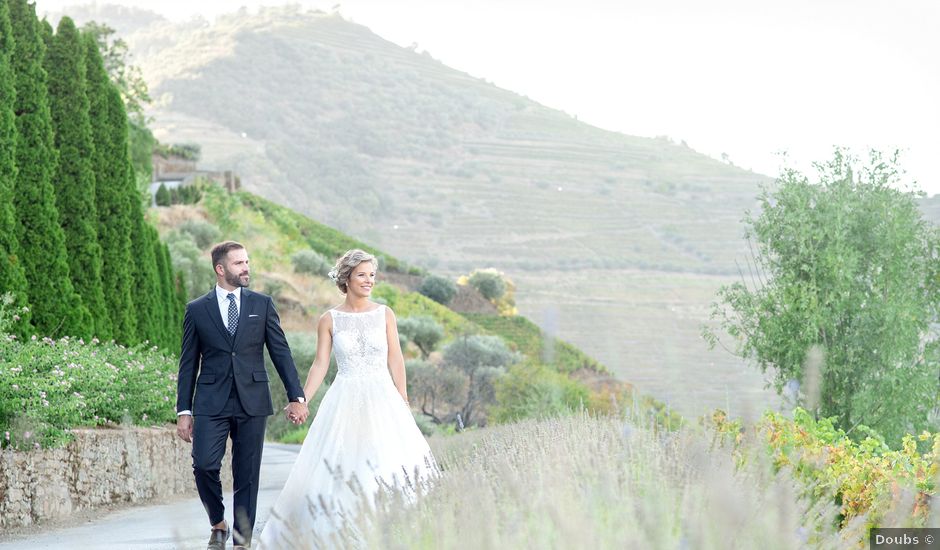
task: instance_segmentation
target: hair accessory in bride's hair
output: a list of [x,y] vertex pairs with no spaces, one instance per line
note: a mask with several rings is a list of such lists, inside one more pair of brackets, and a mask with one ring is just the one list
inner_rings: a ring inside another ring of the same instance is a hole
[[336,269],[333,269],[328,272],[328,277],[335,283],[338,279],[338,273]]

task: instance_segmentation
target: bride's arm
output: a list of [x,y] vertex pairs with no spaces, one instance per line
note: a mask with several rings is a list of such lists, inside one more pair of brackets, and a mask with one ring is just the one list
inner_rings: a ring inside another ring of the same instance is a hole
[[388,348],[388,366],[391,373],[394,384],[405,402],[408,403],[406,377],[406,373],[398,330],[396,317],[391,308],[386,307],[386,321]]
[[316,356],[308,373],[304,388],[305,397],[308,403],[315,395],[326,375],[329,367],[332,342],[332,337],[331,333],[332,325],[332,317],[329,312],[325,312],[319,319],[317,329],[317,347]]

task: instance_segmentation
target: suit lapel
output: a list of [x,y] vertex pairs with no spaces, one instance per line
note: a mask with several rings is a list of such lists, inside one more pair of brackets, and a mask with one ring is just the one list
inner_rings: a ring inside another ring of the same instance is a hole
[[206,305],[207,313],[227,342],[232,342],[232,337],[227,330],[222,320],[216,293],[216,290],[213,288],[206,297]]

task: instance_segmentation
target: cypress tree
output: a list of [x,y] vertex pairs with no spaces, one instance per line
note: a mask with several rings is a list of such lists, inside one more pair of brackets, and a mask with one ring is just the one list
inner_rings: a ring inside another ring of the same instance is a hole
[[171,206],[171,195],[164,183],[161,183],[156,192],[155,197],[155,202],[157,206]]
[[85,334],[87,328],[82,322],[90,317],[70,281],[64,236],[55,203],[55,194],[51,181],[57,162],[47,95],[45,71],[42,66],[45,47],[40,37],[40,26],[33,7],[24,0],[9,0],[9,6],[15,48],[11,61],[16,96],[15,107],[17,134],[15,156],[18,171],[13,198],[17,221],[16,235],[28,285],[27,290],[35,329],[42,334],[52,336]]
[[[182,272],[174,272],[174,276],[176,297],[175,305],[177,322],[174,326],[178,328],[175,336],[175,340],[177,344],[177,348],[181,346],[182,330],[182,322],[188,301],[188,296],[183,278]],[[172,261],[168,254],[168,262]]]
[[94,151],[85,78],[86,72],[81,37],[71,18],[63,17],[46,53],[45,65],[49,78],[48,83],[51,113],[59,159],[56,181],[56,196],[60,222],[65,233],[71,279],[75,288],[80,289],[83,302],[92,314],[88,332],[104,340],[112,339],[111,325],[101,282],[102,259],[98,239],[98,220],[95,193],[95,179],[91,164]]
[[[128,344],[137,342],[137,313],[133,311],[131,263],[131,242],[132,224],[128,211],[126,161],[127,163],[126,117],[119,92],[110,82],[94,36],[83,34],[87,90],[94,148],[92,167],[96,180],[95,194],[98,218],[98,237],[102,253],[102,281],[115,339]],[[116,120],[120,128],[115,128]]]
[[[15,154],[16,126],[14,113],[15,97],[13,74],[11,70],[11,59],[14,49],[14,45],[8,7],[5,1],[0,0],[0,294],[9,292],[15,296],[14,305],[19,309],[28,304],[27,284],[19,256],[19,248],[16,236],[17,223],[13,203],[13,193],[17,174]],[[13,332],[22,337],[30,331],[29,313],[19,310],[21,321],[13,327]]]
[[160,341],[160,332],[162,328],[162,315],[159,310],[161,297],[153,242],[155,230],[144,218],[139,194],[137,190],[136,179],[129,155],[125,155],[125,176],[126,207],[131,220],[131,251],[136,268],[133,272],[133,282],[135,291],[132,295],[138,324],[137,329],[138,340],[148,340],[155,343]]
[[170,285],[170,293],[167,297],[166,301],[167,315],[169,320],[168,345],[168,349],[173,350],[178,350],[181,344],[183,316],[187,302],[187,296],[181,281],[178,280],[177,275],[173,268],[169,247],[165,243],[161,243],[164,259],[166,273],[166,277]]
[[159,306],[161,322],[160,339],[160,346],[164,349],[172,349],[174,332],[173,325],[175,321],[175,305],[176,299],[173,284],[167,262],[168,258],[165,254],[165,245],[160,239],[156,229],[152,231],[153,241],[159,285]]

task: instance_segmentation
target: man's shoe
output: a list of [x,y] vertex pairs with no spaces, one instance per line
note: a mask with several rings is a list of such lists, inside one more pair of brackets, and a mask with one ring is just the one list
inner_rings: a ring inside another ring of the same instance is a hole
[[225,550],[225,545],[230,535],[230,531],[226,529],[213,529],[211,532],[207,548],[207,550]]

